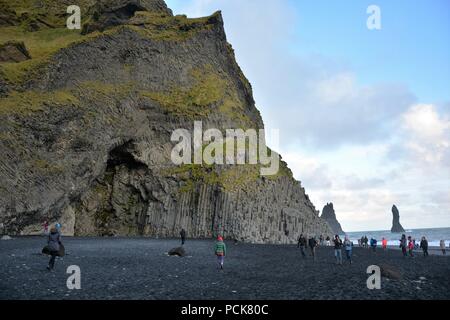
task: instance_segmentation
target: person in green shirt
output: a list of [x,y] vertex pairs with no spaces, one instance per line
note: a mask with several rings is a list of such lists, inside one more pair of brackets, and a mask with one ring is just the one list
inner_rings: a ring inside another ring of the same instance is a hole
[[215,244],[214,250],[216,257],[217,255],[217,260],[219,264],[220,269],[223,270],[224,260],[225,255],[226,257],[226,246],[223,240],[223,238],[222,236],[218,236],[217,242]]

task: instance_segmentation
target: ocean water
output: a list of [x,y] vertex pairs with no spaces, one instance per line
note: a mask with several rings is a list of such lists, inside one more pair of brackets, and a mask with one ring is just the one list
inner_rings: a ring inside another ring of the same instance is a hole
[[[422,236],[426,237],[430,246],[439,246],[440,240],[446,240],[446,246],[448,249],[450,242],[450,228],[431,228],[429,229],[416,229],[406,230],[405,234],[407,237],[410,236],[414,239],[416,239],[416,243],[420,243]],[[378,239],[378,244],[381,245],[381,241],[384,236],[388,241],[388,245],[398,246],[402,233],[392,233],[389,229],[384,231],[372,231],[354,232],[350,232],[346,233],[355,244],[359,243],[357,241],[363,236],[367,236],[369,240],[372,238]]]

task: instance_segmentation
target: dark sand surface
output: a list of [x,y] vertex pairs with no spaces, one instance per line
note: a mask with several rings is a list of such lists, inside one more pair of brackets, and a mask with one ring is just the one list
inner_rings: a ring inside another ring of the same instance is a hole
[[[356,247],[354,251],[354,263],[350,266],[344,259],[344,266],[335,266],[333,248],[320,246],[317,250],[317,261],[313,262],[310,256],[303,260],[296,246],[255,245],[227,243],[228,249],[224,271],[218,271],[213,253],[213,241],[203,240],[188,240],[185,246],[188,256],[184,258],[166,256],[166,252],[179,245],[179,240],[104,238],[64,238],[67,256],[57,259],[55,272],[46,271],[49,257],[39,254],[45,243],[45,237],[22,237],[7,241],[0,241],[0,299],[172,299],[253,299],[257,300],[272,299],[450,299],[450,256],[431,256],[424,258],[418,251],[415,258],[403,258],[399,250],[373,251]],[[387,264],[401,276],[400,280],[382,277],[382,290],[368,290],[366,283],[368,276],[366,272],[368,266]],[[81,269],[81,290],[68,290],[66,284],[67,277],[66,270],[69,265],[78,265]]]

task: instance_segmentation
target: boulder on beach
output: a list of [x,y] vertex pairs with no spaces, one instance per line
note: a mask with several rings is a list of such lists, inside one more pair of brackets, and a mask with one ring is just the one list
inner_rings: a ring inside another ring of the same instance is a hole
[[402,274],[399,269],[391,265],[385,264],[380,264],[379,266],[381,270],[381,276],[392,280],[399,280],[402,278]]
[[186,256],[186,253],[184,248],[182,247],[177,247],[179,248],[174,248],[169,251],[168,254],[170,256],[177,256],[182,257]]
[[5,235],[1,237],[1,240],[12,240],[12,238],[10,236],[6,235]]
[[392,233],[401,233],[406,232],[400,223],[400,217],[398,208],[397,208],[394,204],[392,208],[393,220],[393,224],[391,230]]

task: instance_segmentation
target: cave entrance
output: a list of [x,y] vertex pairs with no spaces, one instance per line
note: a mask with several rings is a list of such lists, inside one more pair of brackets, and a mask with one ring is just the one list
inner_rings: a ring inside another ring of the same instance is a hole
[[147,166],[141,162],[137,161],[133,155],[134,147],[134,142],[130,141],[126,143],[117,147],[110,151],[107,163],[107,167],[106,171],[114,172],[117,167],[122,165],[126,166],[130,170],[147,169]]
[[143,186],[146,175],[148,171],[148,167],[134,158],[135,147],[133,141],[129,141],[115,148],[110,151],[104,176],[99,182],[98,188],[106,195],[103,199],[101,207],[97,209],[96,220],[96,225],[100,235],[113,235],[117,234],[133,236],[144,235],[145,228],[147,221],[148,202],[143,194],[144,190]]
[[134,16],[135,12],[140,11],[146,11],[145,8],[137,4],[130,3],[120,8],[99,14],[98,12],[94,13],[94,21],[104,21],[108,25],[118,25],[124,23],[122,22],[128,20]]
[[134,16],[135,12],[140,11],[145,11],[147,10],[143,7],[136,4],[130,3],[123,7],[118,9],[115,11],[114,12],[115,15],[118,19],[127,20]]

